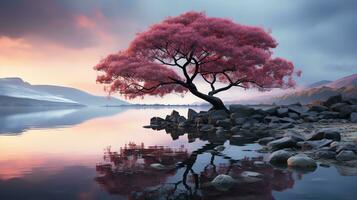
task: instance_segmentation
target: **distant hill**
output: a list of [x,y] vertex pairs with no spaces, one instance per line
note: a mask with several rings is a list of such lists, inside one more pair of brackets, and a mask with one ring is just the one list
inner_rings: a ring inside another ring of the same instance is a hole
[[119,105],[128,104],[127,102],[114,98],[108,99],[107,97],[95,96],[80,90],[68,87],[45,85],[32,85],[24,81],[20,78],[0,78],[0,106],[66,106],[96,106],[115,105]]
[[332,82],[333,81],[323,80],[321,81],[319,81],[311,84],[306,87],[307,88],[314,88],[323,86]]
[[334,81],[321,81],[313,84],[304,89],[275,98],[271,98],[268,103],[285,104],[289,104],[299,102],[305,104],[309,103],[316,100],[325,100],[330,97],[335,95],[340,94],[347,97],[357,98],[357,74],[353,74]]

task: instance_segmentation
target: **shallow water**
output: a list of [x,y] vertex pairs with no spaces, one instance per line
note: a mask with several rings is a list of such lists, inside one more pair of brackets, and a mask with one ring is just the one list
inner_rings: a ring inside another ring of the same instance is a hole
[[[343,170],[332,167],[327,168],[319,166],[314,172],[300,172],[268,165],[258,166],[252,165],[255,160],[264,160],[266,155],[254,151],[261,147],[256,144],[246,144],[240,141],[228,140],[224,136],[175,133],[168,134],[165,130],[157,131],[141,127],[147,125],[152,116],[164,116],[171,112],[172,108],[96,108],[66,109],[59,110],[45,109],[1,108],[0,113],[0,199],[10,200],[15,199],[133,199],[156,199],[155,195],[161,194],[171,199],[177,198],[206,199],[343,199],[355,199],[357,195],[356,185],[357,176],[342,176]],[[255,171],[263,174],[263,180],[248,183],[241,182],[234,185],[227,191],[221,191],[208,183],[219,174],[227,174],[238,177],[244,171]],[[138,145],[139,149],[150,149],[152,156],[132,154],[118,160],[111,160],[107,157],[126,148],[135,148],[129,143]],[[156,163],[155,158],[173,167],[168,170],[156,170],[148,169],[149,163]],[[187,152],[172,156],[167,156],[166,150]],[[218,153],[212,150],[216,146],[221,144],[226,147],[223,151]],[[101,169],[97,167],[105,163],[111,165],[110,169]],[[187,108],[176,108],[182,114],[187,113]],[[181,165],[172,165],[180,161]],[[163,146],[165,150],[159,150]]]

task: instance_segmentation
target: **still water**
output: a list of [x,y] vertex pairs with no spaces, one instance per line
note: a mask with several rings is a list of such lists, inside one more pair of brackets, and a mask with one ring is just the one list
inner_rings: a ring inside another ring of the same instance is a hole
[[[158,131],[141,128],[148,124],[152,116],[159,116],[163,117],[171,112],[172,108],[96,108],[64,109],[60,110],[31,108],[0,108],[0,200],[80,199],[158,199],[158,195],[167,199],[327,199],[357,199],[357,176],[345,176],[342,169],[334,167],[319,167],[313,172],[299,172],[267,165],[255,166],[253,161],[263,161],[267,155],[257,152],[259,145],[225,138],[214,135],[203,135],[179,133],[168,133],[164,130]],[[213,188],[209,182],[220,173],[238,177],[243,171],[253,171],[263,174],[263,178],[259,181],[237,183],[226,191]],[[149,170],[147,166],[159,161],[170,167],[164,170]],[[226,147],[222,152],[216,153],[212,150],[221,143]],[[176,108],[181,114],[187,113],[187,108]]]

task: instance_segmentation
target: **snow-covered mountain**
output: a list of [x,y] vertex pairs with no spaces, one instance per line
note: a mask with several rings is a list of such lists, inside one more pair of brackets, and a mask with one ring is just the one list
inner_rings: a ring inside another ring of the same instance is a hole
[[78,106],[80,105],[89,106],[122,105],[127,103],[118,99],[114,98],[109,99],[106,97],[95,96],[80,90],[72,88],[66,87],[46,85],[32,85],[26,82],[19,78],[0,78],[0,105],[10,105],[14,106],[17,105],[36,106],[40,105],[53,106]]

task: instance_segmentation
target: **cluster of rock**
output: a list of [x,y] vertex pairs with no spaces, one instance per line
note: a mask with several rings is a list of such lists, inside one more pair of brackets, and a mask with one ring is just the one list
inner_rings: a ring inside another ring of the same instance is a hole
[[297,124],[301,124],[307,122],[313,122],[333,120],[336,119],[349,121],[353,122],[357,122],[357,100],[353,99],[345,99],[339,95],[330,98],[326,101],[319,104],[304,106],[299,103],[285,106],[276,106],[265,110],[261,109],[255,109],[251,107],[242,105],[230,105],[229,111],[221,110],[202,111],[198,113],[190,108],[188,111],[187,118],[181,115],[175,110],[164,119],[159,117],[154,117],[151,119],[149,128],[159,129],[172,128],[185,129],[190,130],[195,129],[201,132],[209,132],[224,133],[228,132],[233,133],[238,133],[248,137],[261,138],[271,134],[277,130],[292,128]]

